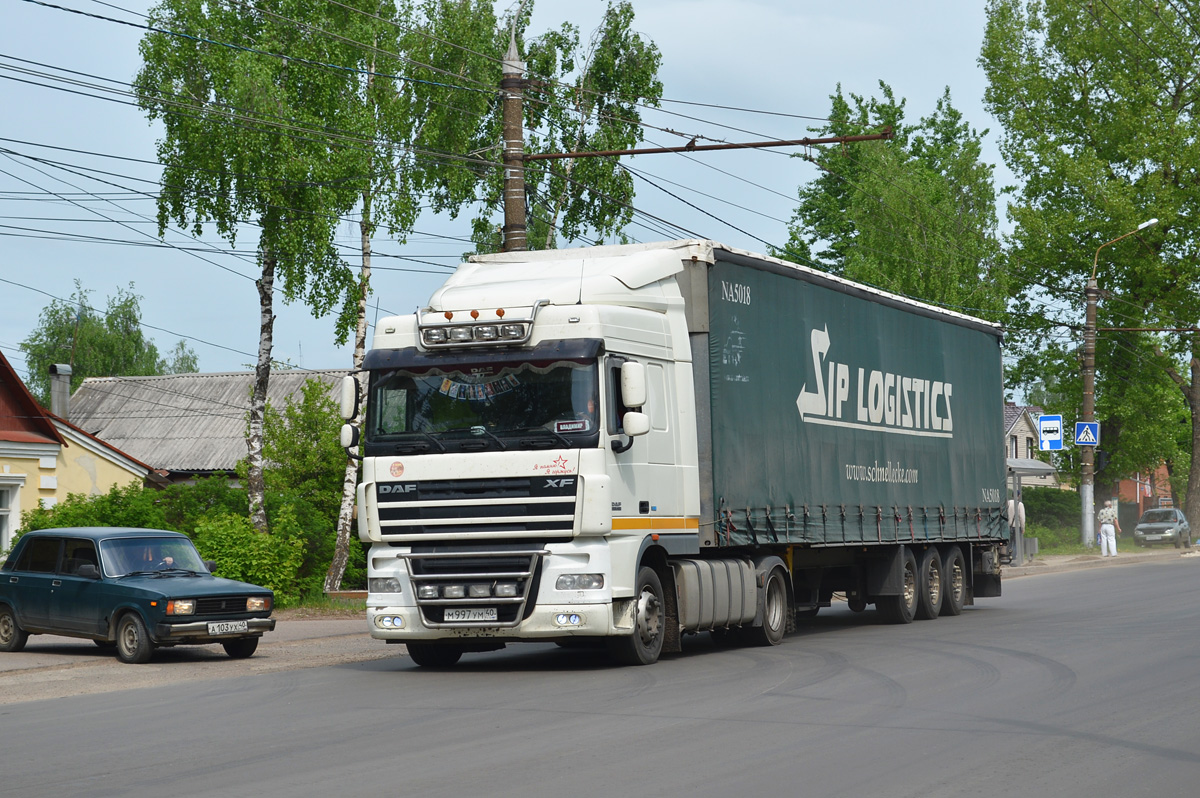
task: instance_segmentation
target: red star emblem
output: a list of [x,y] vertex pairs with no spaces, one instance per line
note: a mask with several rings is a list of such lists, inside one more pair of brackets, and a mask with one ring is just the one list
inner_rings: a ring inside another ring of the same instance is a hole
[[560,455],[553,463],[554,467],[559,470],[564,470],[567,468],[568,462],[565,458]]

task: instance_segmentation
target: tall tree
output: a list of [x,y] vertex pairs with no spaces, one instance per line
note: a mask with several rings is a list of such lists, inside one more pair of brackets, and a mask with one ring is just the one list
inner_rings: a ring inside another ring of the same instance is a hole
[[[1127,469],[1151,467],[1173,455],[1178,403],[1161,401],[1165,386],[1187,407],[1189,463],[1200,453],[1200,269],[1200,155],[1197,104],[1200,99],[1200,16],[1191,3],[1153,4],[1130,0],[1085,4],[1064,0],[989,0],[987,27],[980,60],[989,80],[984,102],[1004,128],[1001,150],[1007,164],[1023,182],[1008,211],[1016,226],[1008,241],[1008,258],[1018,290],[1011,340],[1022,347],[1017,375],[1025,378],[1058,365],[1060,372],[1076,371],[1084,309],[1084,289],[1095,264],[1102,297],[1099,308],[1096,383],[1097,416],[1103,419],[1101,446],[1128,455]],[[1185,502],[1189,517],[1200,517],[1200,470],[1190,470]],[[1130,231],[1153,216],[1159,225],[1097,252],[1097,247]],[[1146,332],[1130,328],[1162,328],[1181,332]]]
[[165,128],[157,153],[164,166],[158,212],[161,233],[171,221],[200,230],[204,222],[213,220],[219,233],[233,244],[246,221],[258,226],[256,249],[261,273],[256,282],[260,311],[260,336],[249,420],[247,484],[251,519],[258,531],[268,531],[263,496],[262,420],[271,366],[275,283],[279,282],[286,300],[302,299],[317,316],[330,311],[354,283],[352,271],[337,255],[333,245],[339,215],[353,206],[358,194],[344,177],[361,167],[355,139],[339,132],[351,128],[342,97],[360,84],[362,73],[338,65],[355,62],[358,46],[328,33],[340,11],[339,5],[288,0],[261,0],[254,6],[233,0],[163,0],[150,14],[151,29],[140,43],[143,65],[135,83],[142,109]]
[[194,351],[181,339],[167,358],[161,357],[153,341],[142,331],[140,299],[131,283],[127,290],[118,287],[116,294],[107,298],[106,310],[101,311],[91,305],[88,291],[77,280],[74,294],[69,301],[55,300],[41,311],[38,325],[20,345],[30,370],[28,386],[39,402],[49,407],[49,367],[53,364],[67,364],[72,367],[71,390],[75,390],[86,377],[109,376],[134,376],[192,372],[196,370],[197,359]]
[[995,196],[991,167],[981,161],[981,133],[971,128],[953,106],[948,87],[937,101],[934,113],[911,125],[904,121],[905,100],[897,100],[890,86],[880,81],[880,98],[846,97],[839,86],[831,101],[830,123],[817,131],[822,135],[853,135],[892,127],[893,139],[825,148],[810,157],[821,173],[799,191],[800,203],[793,216],[788,243],[774,254],[907,296],[998,319],[1004,309],[1007,288],[997,255]]

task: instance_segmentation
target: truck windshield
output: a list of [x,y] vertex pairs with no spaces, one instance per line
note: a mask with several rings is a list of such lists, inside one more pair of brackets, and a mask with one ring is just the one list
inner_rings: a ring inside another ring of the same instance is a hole
[[598,435],[597,365],[594,360],[557,360],[520,362],[439,364],[435,367],[373,370],[371,376],[365,437],[368,444],[409,442],[426,447],[432,442],[440,450],[458,440],[489,442],[489,448],[544,448],[549,445],[566,446],[586,445],[580,437]]

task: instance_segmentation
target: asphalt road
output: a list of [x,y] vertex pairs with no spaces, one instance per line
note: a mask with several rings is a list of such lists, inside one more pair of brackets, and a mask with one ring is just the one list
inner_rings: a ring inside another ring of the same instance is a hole
[[[0,704],[0,793],[6,796],[452,796],[773,795],[806,796],[1148,796],[1192,794],[1200,767],[1200,637],[1200,558],[1172,558],[1008,580],[1003,598],[982,601],[961,616],[899,627],[880,625],[872,612],[856,615],[841,606],[825,612],[775,648],[716,650],[704,635],[689,639],[685,652],[646,668],[615,668],[589,653],[533,644],[468,657],[452,672],[421,671],[397,651],[355,634],[310,635],[296,627],[243,663],[223,659],[218,649],[164,652],[150,666],[122,666],[77,644],[62,644],[32,656],[74,656],[74,667],[6,668],[0,673],[0,696],[35,678],[66,680],[59,697]],[[112,668],[129,684],[97,693],[85,686]],[[334,665],[296,666],[313,648],[324,649]]]

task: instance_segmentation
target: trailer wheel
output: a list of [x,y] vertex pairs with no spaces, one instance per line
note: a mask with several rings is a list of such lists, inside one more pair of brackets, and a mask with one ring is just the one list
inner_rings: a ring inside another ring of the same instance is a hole
[[924,551],[919,562],[918,573],[919,590],[915,618],[925,620],[938,618],[943,602],[943,592],[942,561],[937,549],[931,546]]
[[867,603],[865,599],[861,596],[852,596],[847,599],[848,608],[855,613],[861,613],[866,609]]
[[758,646],[774,646],[779,644],[784,636],[789,608],[788,595],[782,570],[776,567],[768,576],[764,587],[762,627],[747,627],[745,631],[750,644]]
[[967,580],[964,556],[959,547],[953,546],[947,550],[943,562],[943,598],[941,610],[941,615],[952,616],[957,616],[962,613],[966,598]]
[[633,634],[626,636],[615,636],[608,639],[609,655],[619,663],[629,665],[649,665],[657,661],[663,648],[665,621],[665,605],[660,577],[652,568],[643,565],[639,570]]
[[463,655],[463,650],[457,646],[451,645],[414,642],[408,642],[406,646],[409,656],[417,666],[428,668],[446,668],[455,665]]
[[900,594],[878,597],[875,604],[886,623],[901,624],[911,623],[914,619],[918,600],[918,570],[915,555],[905,546],[902,553],[903,562],[903,586]]

